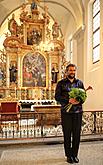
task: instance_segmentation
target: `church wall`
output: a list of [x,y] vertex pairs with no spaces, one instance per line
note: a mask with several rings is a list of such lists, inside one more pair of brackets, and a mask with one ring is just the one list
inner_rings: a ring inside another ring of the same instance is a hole
[[88,97],[86,103],[84,105],[84,109],[87,110],[96,110],[103,109],[103,101],[102,97],[103,93],[103,75],[102,77],[103,69],[103,53],[102,55],[103,50],[103,46],[102,42],[103,38],[102,36],[103,32],[103,20],[102,22],[103,14],[103,0],[101,0],[101,26],[100,31],[101,35],[100,54],[100,61],[97,61],[99,62],[93,64],[92,61],[92,44],[91,31],[92,27],[91,14],[91,8],[90,4],[88,7],[88,2],[93,2],[91,1],[85,1],[85,24],[84,41],[84,83],[86,87],[89,85],[91,85],[93,87],[93,91],[88,91]]
[[[100,25],[101,23],[100,34],[100,43],[101,41],[100,48],[100,61],[97,61],[99,62],[93,64],[92,59],[92,19],[92,9],[90,4],[89,6],[90,1],[92,4],[93,0],[86,0],[88,1],[84,1],[84,26],[81,26],[77,31],[75,26],[75,32],[74,34],[72,29],[71,31],[71,27],[73,27],[73,19],[72,21],[72,25],[70,28],[68,25],[68,32],[70,29],[71,34],[69,32],[69,38],[70,36],[72,40],[73,38],[73,54],[72,61],[69,61],[76,64],[78,68],[77,73],[77,77],[83,80],[85,88],[87,88],[89,85],[93,87],[93,90],[87,92],[87,99],[83,106],[85,110],[99,110],[103,108],[103,101],[102,97],[103,93],[103,75],[102,77],[103,69],[103,53],[102,55],[103,49],[103,20],[102,22],[103,14],[103,0],[101,0],[101,20]],[[67,56],[69,56],[69,50],[66,46],[66,50]],[[68,39],[67,35],[66,38]],[[66,42],[68,41],[66,40],[65,40]],[[68,45],[67,43],[66,45]],[[70,58],[66,58],[68,59]]]
[[[65,43],[66,47],[65,49],[66,53],[66,57],[67,61],[72,62],[70,63],[75,63],[78,67],[78,72],[77,74],[78,78],[82,79],[83,81],[84,74],[83,70],[84,64],[83,65],[84,61],[83,59],[84,57],[83,53],[84,45],[84,30],[82,28],[82,24],[80,20],[77,21],[81,23],[78,25],[77,26],[76,21],[72,16],[70,17],[69,18],[67,30],[65,36]],[[72,51],[73,55],[71,59],[70,58],[70,41],[72,38],[73,45],[72,43],[73,47],[72,49],[73,53]]]
[[65,48],[66,57],[67,61],[71,60],[69,58],[69,51],[70,53],[69,48],[69,43],[72,38],[74,33],[77,28],[76,22],[75,21],[73,17],[72,16],[70,17],[69,15],[68,20],[68,26],[67,26],[64,34],[65,42],[64,40]]
[[83,81],[84,79],[84,50],[83,52],[84,48],[84,31],[81,26],[75,34],[74,33],[73,40],[74,44],[73,49],[73,63],[75,63],[76,64],[78,69],[77,70],[77,77]]

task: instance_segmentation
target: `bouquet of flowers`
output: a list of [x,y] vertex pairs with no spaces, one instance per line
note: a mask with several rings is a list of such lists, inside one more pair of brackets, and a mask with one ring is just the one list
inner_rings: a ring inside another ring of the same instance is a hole
[[[69,99],[72,98],[76,99],[78,102],[84,103],[87,97],[86,91],[92,89],[92,90],[94,89],[90,86],[89,85],[87,89],[75,88],[71,88],[71,91],[69,93]],[[68,113],[71,108],[73,104],[70,103],[66,105],[65,108],[66,112],[67,111]]]
[[[76,99],[78,102],[84,103],[87,97],[86,90],[79,88],[71,88],[71,91],[69,93],[69,99],[72,98]],[[66,105],[65,108],[66,112],[67,111],[68,113],[71,108],[73,104],[70,103]]]

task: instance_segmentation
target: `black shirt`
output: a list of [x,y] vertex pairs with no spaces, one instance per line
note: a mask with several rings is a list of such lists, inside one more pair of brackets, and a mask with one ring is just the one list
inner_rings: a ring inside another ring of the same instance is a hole
[[[64,107],[68,104],[69,100],[69,93],[72,87],[73,88],[80,88],[84,89],[84,86],[82,81],[78,79],[75,78],[73,82],[71,82],[68,78],[64,78],[66,79],[63,79],[57,83],[55,94],[55,97],[56,101],[60,103],[61,104],[61,108],[62,112],[66,112]],[[73,105],[69,112],[73,113],[77,113],[82,112],[82,103],[78,103],[80,104]]]

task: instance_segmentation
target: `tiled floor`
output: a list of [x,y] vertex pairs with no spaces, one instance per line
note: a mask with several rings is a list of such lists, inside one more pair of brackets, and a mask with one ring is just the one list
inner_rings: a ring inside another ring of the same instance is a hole
[[[0,161],[0,165],[64,165],[68,164],[64,155],[64,153],[63,144],[51,145],[35,145],[31,144],[33,145],[16,146],[6,147],[2,147],[0,150],[1,156]],[[80,147],[79,153],[80,163],[77,164],[80,165],[103,165],[103,141],[98,141],[96,142],[81,142]]]

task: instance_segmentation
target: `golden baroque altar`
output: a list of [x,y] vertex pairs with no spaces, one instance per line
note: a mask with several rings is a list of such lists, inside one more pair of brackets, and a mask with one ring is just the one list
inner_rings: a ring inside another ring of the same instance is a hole
[[40,6],[37,2],[33,1],[33,2],[22,5],[19,17],[19,23],[16,21],[14,12],[11,16],[8,21],[8,28],[9,32],[6,34],[6,38],[3,43],[4,47],[4,51],[2,53],[2,57],[0,71],[0,98],[9,97],[7,96],[18,98],[18,100],[47,99],[53,99],[54,97],[55,87],[58,80],[62,78],[63,74],[63,66],[65,63],[64,47],[62,31],[61,32],[60,26],[57,21],[53,20],[48,13],[48,9],[47,6],[44,6],[44,9],[40,10]]

